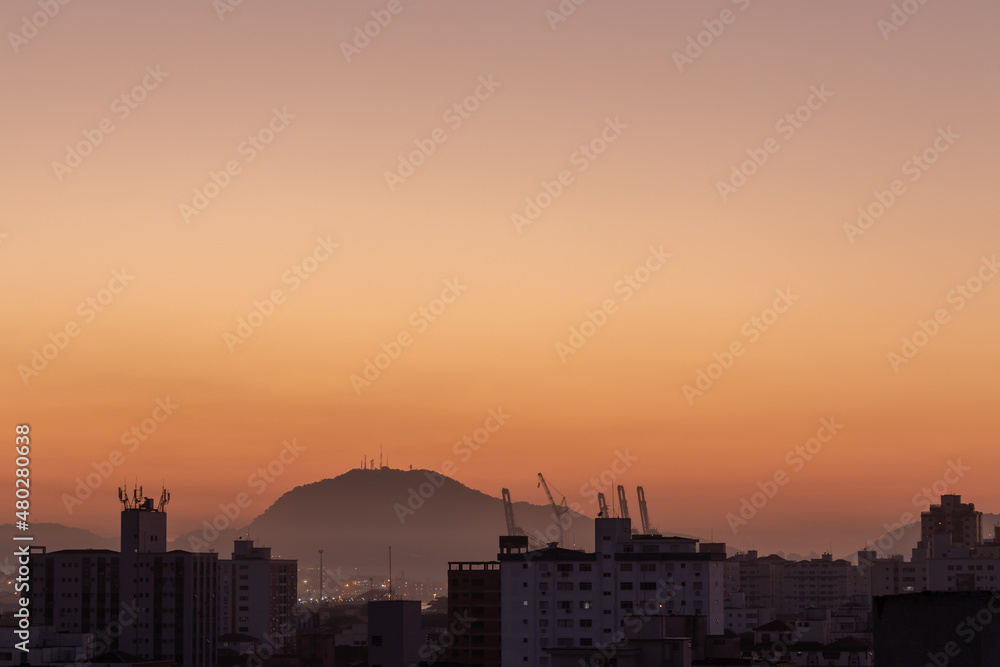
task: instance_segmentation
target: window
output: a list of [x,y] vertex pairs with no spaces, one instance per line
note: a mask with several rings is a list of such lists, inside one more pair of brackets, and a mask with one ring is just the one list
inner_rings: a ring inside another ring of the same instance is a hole
[[624,563],[620,565],[620,571],[625,572],[630,572],[634,569],[633,568],[632,564],[628,563]]
[[620,585],[620,590],[625,591],[629,590],[633,590],[633,583],[631,582],[621,582]]
[[372,646],[378,647],[382,647],[382,635],[372,635],[371,642]]
[[592,583],[590,582],[580,582],[579,585],[579,590],[592,590]]

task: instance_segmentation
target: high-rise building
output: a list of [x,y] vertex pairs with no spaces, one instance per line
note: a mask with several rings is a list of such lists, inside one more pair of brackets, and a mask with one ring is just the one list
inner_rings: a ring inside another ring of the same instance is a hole
[[[500,562],[496,561],[484,562],[450,562],[448,573],[448,616],[447,637],[443,637],[425,659],[444,656],[446,661],[474,667],[499,667],[501,663],[501,590]],[[442,648],[447,645],[452,647],[446,651]],[[501,538],[502,541],[517,538]]]
[[961,495],[942,495],[940,504],[930,505],[929,509],[921,513],[921,545],[927,549],[929,557],[934,557],[934,534],[945,533],[950,535],[952,544],[966,547],[971,549],[982,542],[982,512],[975,510],[974,503],[961,503]]
[[219,637],[230,633],[246,635],[262,642],[266,641],[281,651],[292,651],[294,642],[294,611],[297,600],[297,561],[272,558],[270,548],[255,546],[251,540],[236,539],[231,560],[218,560]]
[[135,608],[136,620],[123,628],[119,642],[122,651],[150,660],[173,660],[178,667],[209,667],[215,663],[217,630],[217,554],[180,551],[166,551],[166,506],[170,495],[164,490],[157,505],[152,498],[144,498],[139,490],[130,496],[123,491],[119,494],[122,501],[121,528],[120,596],[123,603]]
[[506,665],[549,667],[571,657],[598,652],[605,647],[639,635],[649,622],[663,616],[704,617],[706,635],[724,634],[723,588],[726,553],[715,545],[700,550],[696,539],[655,535],[633,535],[629,518],[599,518],[595,520],[595,552],[590,553],[551,546],[536,550],[510,547],[500,552],[501,584],[502,663]]
[[121,553],[104,550],[67,550],[45,553],[44,548],[32,550],[32,608],[39,611],[38,626],[59,632],[92,634],[94,638],[85,657],[89,660],[99,653],[116,650],[150,661],[173,661],[177,667],[211,667],[216,659],[217,554],[166,550],[166,504],[170,496],[164,491],[158,505],[135,489],[132,495],[120,492],[123,509],[121,515]]
[[34,615],[34,623],[51,628],[57,633],[100,633],[107,630],[113,622],[119,622],[120,606],[119,579],[119,553],[108,550],[72,549],[47,553],[44,547],[32,548],[31,560],[32,568],[30,590],[32,596],[31,605]]

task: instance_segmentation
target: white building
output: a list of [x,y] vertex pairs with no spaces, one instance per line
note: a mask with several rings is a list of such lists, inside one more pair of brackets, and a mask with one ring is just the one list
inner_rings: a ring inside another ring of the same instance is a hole
[[294,642],[294,611],[297,600],[297,561],[271,558],[271,548],[254,546],[251,540],[238,539],[234,541],[232,560],[218,560],[218,585],[219,620],[218,635],[237,634],[248,635],[261,642],[268,642],[280,651],[290,651]]
[[699,551],[697,539],[632,534],[630,519],[602,518],[595,519],[595,552],[589,553],[553,547],[538,550],[506,549],[499,555],[501,575],[502,664],[511,666],[550,667],[553,656],[597,649],[633,635],[654,616],[704,616],[708,636],[724,634],[723,584],[726,555],[724,545],[706,545]]

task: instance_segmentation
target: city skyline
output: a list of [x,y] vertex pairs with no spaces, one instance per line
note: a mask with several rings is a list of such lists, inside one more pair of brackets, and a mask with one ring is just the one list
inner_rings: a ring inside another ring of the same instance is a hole
[[[8,2],[0,8],[8,50],[0,71],[10,96],[0,176],[10,186],[0,236],[4,397],[15,422],[32,424],[32,518],[106,533],[114,487],[151,474],[185,500],[170,522],[179,533],[197,527],[208,509],[250,492],[255,514],[297,486],[340,475],[382,448],[394,467],[441,470],[447,462],[470,488],[545,504],[534,477],[540,470],[573,502],[625,452],[636,460],[617,482],[649,491],[650,512],[671,531],[784,552],[855,552],[939,485],[1000,512],[995,428],[1000,236],[992,175],[999,150],[995,3],[973,1],[956,10],[928,2],[900,15],[895,3],[776,6],[747,0],[675,7],[640,1],[619,6],[518,2],[495,6],[454,2],[348,5],[182,2],[159,8],[114,0],[97,8],[71,2],[38,19],[39,2]],[[118,451],[121,460],[88,501],[68,512],[62,498]],[[771,482],[780,488],[735,535],[728,517]],[[255,473],[281,456],[287,441],[305,448],[271,481]]]

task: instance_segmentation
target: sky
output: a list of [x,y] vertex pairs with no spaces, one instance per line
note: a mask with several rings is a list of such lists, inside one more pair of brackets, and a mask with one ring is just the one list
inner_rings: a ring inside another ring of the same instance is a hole
[[247,521],[293,487],[340,474],[383,452],[391,466],[445,470],[472,488],[543,504],[537,472],[585,512],[596,514],[594,490],[644,485],[656,527],[761,550],[855,552],[941,491],[957,492],[985,511],[1000,511],[996,432],[1000,273],[995,176],[1000,143],[996,2],[624,2],[401,0],[340,3],[249,0],[71,3],[12,0],[0,6],[4,122],[0,137],[4,211],[0,232],[2,396],[6,423],[32,425],[32,521],[66,523],[112,536],[117,530],[117,486],[126,481],[172,490],[170,532],[192,530],[245,490],[253,497]]

